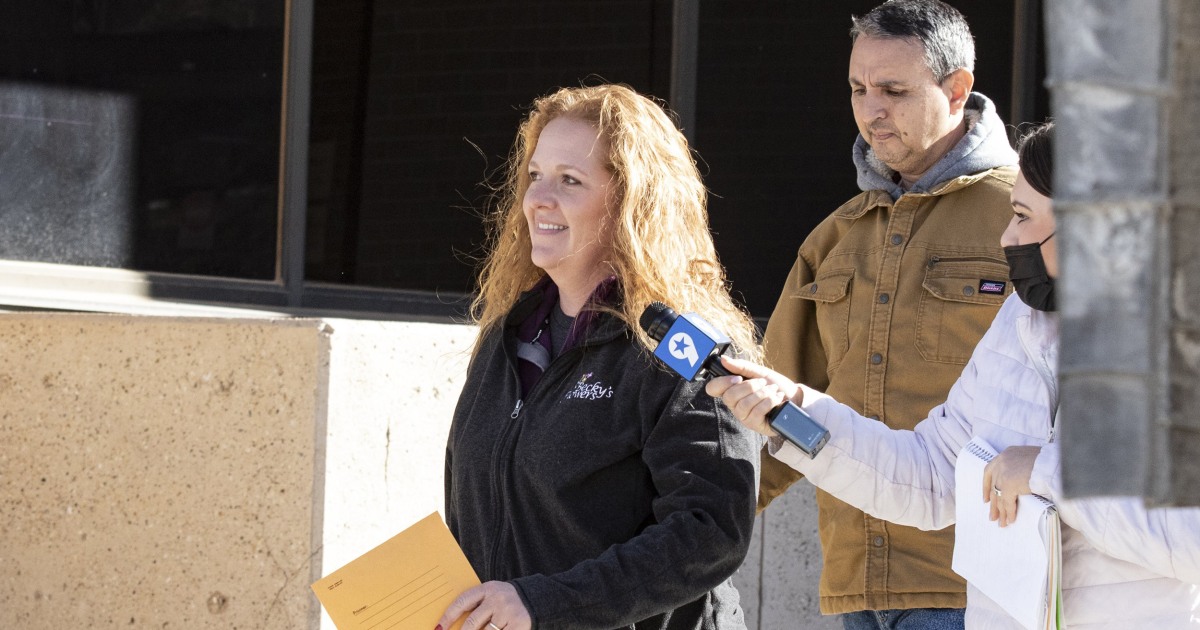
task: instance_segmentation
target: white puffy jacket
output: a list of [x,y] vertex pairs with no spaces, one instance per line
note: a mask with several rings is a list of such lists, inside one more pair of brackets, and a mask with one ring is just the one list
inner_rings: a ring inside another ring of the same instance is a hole
[[[790,444],[773,438],[771,454],[798,470],[820,488],[878,518],[924,529],[939,529],[952,524],[955,517],[954,468],[958,452],[976,434],[998,449],[1016,445],[1042,446],[1029,482],[1032,490],[1057,502],[1062,523],[1063,593],[1064,619],[1070,628],[1099,629],[1180,628],[1200,626],[1200,550],[1200,509],[1145,509],[1139,498],[1068,500],[1061,499],[1058,444],[1053,442],[1052,411],[1057,408],[1056,367],[1058,334],[1056,315],[1031,310],[1013,294],[1004,304],[947,398],[911,431],[892,430],[821,393],[804,387],[804,409],[831,431],[831,440],[812,461]],[[966,626],[971,629],[1018,628],[1018,623],[969,584]]]

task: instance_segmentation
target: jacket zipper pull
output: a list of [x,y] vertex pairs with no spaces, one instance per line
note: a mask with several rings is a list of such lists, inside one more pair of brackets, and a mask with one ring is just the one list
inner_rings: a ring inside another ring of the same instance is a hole
[[509,418],[516,419],[518,416],[521,408],[524,402],[519,398]]

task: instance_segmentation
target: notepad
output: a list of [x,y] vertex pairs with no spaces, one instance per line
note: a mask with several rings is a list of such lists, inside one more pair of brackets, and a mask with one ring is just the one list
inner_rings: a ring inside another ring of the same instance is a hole
[[[481,583],[439,514],[435,512],[310,586],[339,630],[428,630],[434,626],[451,602],[462,592]],[[461,619],[453,627],[461,626]]]
[[1062,624],[1061,587],[1061,535],[1057,510],[1052,502],[1038,495],[1019,496],[1016,520],[1003,529],[998,522],[989,520],[989,504],[981,499],[984,467],[998,452],[977,435],[960,451],[956,466],[956,527],[952,567],[955,571],[1029,630],[1060,628]]

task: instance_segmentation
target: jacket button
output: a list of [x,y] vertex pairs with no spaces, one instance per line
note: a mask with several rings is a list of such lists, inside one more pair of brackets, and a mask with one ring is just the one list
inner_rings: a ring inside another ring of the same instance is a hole
[[879,297],[879,303],[884,304],[888,303],[889,299],[890,299],[888,294],[886,293],[882,293]]
[[974,287],[970,286],[964,286],[963,290],[963,294],[966,296],[971,296],[973,295],[975,291]]
[[872,364],[877,365],[881,364],[883,360],[883,356],[879,353],[875,353],[871,355],[870,360]]
[[899,234],[893,234],[890,239],[891,245],[900,245],[903,241],[903,237]]
[[882,536],[876,536],[873,540],[873,545],[876,547],[882,547],[884,544],[884,540]]
[[818,290],[818,285],[814,283],[810,287],[810,293],[811,293],[815,294]]

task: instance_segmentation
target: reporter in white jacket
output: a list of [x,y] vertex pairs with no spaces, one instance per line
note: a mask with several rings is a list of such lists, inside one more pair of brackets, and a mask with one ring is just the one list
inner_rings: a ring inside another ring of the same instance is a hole
[[[1191,628],[1200,624],[1200,508],[1146,509],[1139,498],[1063,499],[1060,484],[1060,458],[1053,425],[1058,402],[1055,373],[1059,338],[1053,283],[1057,268],[1051,195],[1051,123],[1027,133],[1019,146],[1020,172],[1012,193],[1013,217],[1002,239],[1016,292],[1005,302],[945,401],[911,431],[893,430],[824,395],[763,367],[730,359],[725,364],[736,375],[714,379],[706,386],[709,394],[722,397],[735,416],[752,429],[770,437],[770,454],[801,472],[818,487],[878,518],[924,529],[941,529],[955,520],[955,464],[959,451],[976,434],[1003,452],[985,469],[984,487],[958,500],[991,502],[991,517],[1004,526],[1015,517],[1018,494],[1037,493],[1057,503],[1062,525],[1063,618],[1069,627],[1086,629]],[[814,460],[778,436],[766,421],[765,414],[787,397],[830,430],[830,441]],[[966,626],[973,629],[1018,628],[1017,622],[969,583]]]

